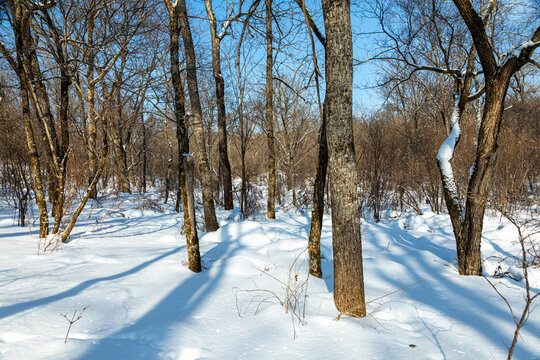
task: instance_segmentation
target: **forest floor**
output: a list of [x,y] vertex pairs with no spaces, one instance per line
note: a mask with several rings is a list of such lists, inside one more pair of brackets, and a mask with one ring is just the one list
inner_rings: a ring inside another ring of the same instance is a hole
[[[408,213],[376,223],[366,219],[362,224],[364,271],[368,316],[360,319],[340,315],[333,303],[333,274],[330,218],[325,216],[322,237],[323,279],[307,277],[307,242],[310,220],[309,214],[278,211],[276,220],[267,220],[263,216],[250,220],[240,220],[238,210],[217,212],[221,228],[215,233],[199,233],[204,270],[197,274],[188,271],[186,245],[182,231],[183,217],[169,205],[156,205],[155,195],[110,196],[90,204],[80,218],[68,244],[38,255],[38,224],[23,228],[14,225],[13,214],[5,206],[0,213],[0,360],[42,359],[340,359],[505,359],[516,326],[507,305],[483,277],[464,277],[456,274],[455,245],[448,216],[427,211],[421,216]],[[486,218],[482,246],[485,274],[506,298],[518,317],[524,306],[524,282],[493,275],[506,272],[516,278],[521,274],[514,257],[520,254],[516,228],[506,220],[494,215]],[[540,359],[540,310],[536,306],[522,331],[514,355],[514,359]],[[540,268],[531,273],[535,293],[540,289]],[[69,323],[66,318],[76,317],[84,310],[80,319],[73,323],[65,343]]]

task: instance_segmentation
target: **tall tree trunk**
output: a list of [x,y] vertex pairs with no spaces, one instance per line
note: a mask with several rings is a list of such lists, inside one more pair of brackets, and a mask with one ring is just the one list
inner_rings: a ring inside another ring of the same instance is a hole
[[267,218],[271,219],[275,219],[276,185],[276,167],[274,137],[273,110],[273,78],[272,74],[273,62],[273,51],[272,44],[273,40],[272,27],[272,13],[271,9],[272,5],[272,0],[265,0],[266,10],[266,96],[266,105],[265,109],[266,115],[266,129],[268,152],[268,188],[267,211]]
[[221,67],[220,46],[221,38],[217,31],[217,25],[215,16],[212,7],[212,0],[205,0],[205,4],[210,24],[212,51],[212,59],[213,75],[215,80],[216,90],[217,119],[218,123],[218,143],[220,178],[223,188],[224,209],[228,210],[233,209],[232,176],[231,173],[231,168],[228,155],[228,150],[225,101],[225,86],[222,74]]
[[[87,70],[86,74],[87,82],[87,102],[88,106],[87,123],[87,136],[88,158],[88,171],[89,169],[88,186],[92,185],[93,179],[98,170],[97,147],[97,114],[95,106],[95,99],[94,64],[95,59],[94,48],[94,42],[95,20],[97,16],[95,9],[95,0],[92,0],[91,8],[87,23],[87,40],[89,51],[86,61],[87,63]],[[95,199],[97,198],[97,183],[94,183],[90,192],[90,198]]]
[[179,13],[178,14],[181,27],[181,32],[183,40],[186,60],[186,68],[188,89],[192,113],[193,113],[193,124],[194,134],[197,144],[198,155],[197,157],[202,189],[204,214],[206,231],[216,231],[219,227],[216,216],[212,188],[212,181],[209,163],[206,148],[204,141],[204,132],[202,120],[202,110],[200,102],[197,79],[195,53],[185,1],[186,0],[178,0],[177,5]]
[[165,0],[169,13],[170,50],[171,76],[174,94],[174,101],[175,117],[177,125],[177,129],[176,133],[178,142],[179,161],[178,178],[184,210],[184,226],[186,239],[188,250],[188,268],[196,273],[202,270],[195,214],[195,208],[193,192],[193,164],[192,159],[189,155],[189,142],[186,122],[185,121],[185,107],[184,103],[185,95],[180,75],[179,52],[179,39],[180,33],[178,23],[178,8],[174,6],[170,0]]
[[36,145],[30,117],[30,107],[26,79],[21,79],[22,114],[24,123],[28,149],[29,148],[30,166],[34,187],[35,197],[39,212],[40,226],[40,238],[46,238],[49,232],[49,224],[45,194],[43,188],[43,183],[40,168],[40,160]]
[[7,3],[13,19],[13,30],[15,38],[16,52],[16,59],[14,59],[9,51],[0,43],[0,51],[20,79],[20,87],[22,111],[22,115],[25,131],[30,161],[30,169],[33,183],[36,202],[39,211],[40,227],[40,238],[46,237],[49,232],[49,225],[46,201],[41,170],[40,158],[36,144],[34,131],[30,117],[30,102],[29,93],[31,90],[31,81],[29,71],[29,67],[25,66],[28,49],[33,48],[32,39],[30,32],[30,14],[21,2],[9,1]]
[[342,313],[353,316],[362,317],[366,315],[366,307],[364,289],[360,219],[358,196],[358,183],[353,134],[352,107],[353,61],[352,34],[350,18],[350,0],[323,0],[322,6],[327,38],[326,51],[326,76],[327,80],[326,91],[327,134],[329,158],[329,172],[331,189],[334,268],[334,298],[337,309]]
[[314,187],[313,200],[313,208],[312,212],[308,245],[310,258],[309,269],[310,274],[320,278],[322,277],[321,258],[320,241],[324,210],[324,194],[328,161],[328,152],[326,132],[326,117],[324,108],[320,126],[318,144],[319,145],[317,167]]
[[495,168],[496,160],[497,139],[500,131],[501,116],[504,105],[504,100],[510,79],[497,80],[493,81],[495,86],[486,88],[486,97],[483,116],[478,136],[476,155],[467,191],[467,198],[464,217],[461,232],[461,257],[458,262],[460,274],[465,275],[481,275],[481,237],[483,226],[483,219],[485,211],[490,181]]

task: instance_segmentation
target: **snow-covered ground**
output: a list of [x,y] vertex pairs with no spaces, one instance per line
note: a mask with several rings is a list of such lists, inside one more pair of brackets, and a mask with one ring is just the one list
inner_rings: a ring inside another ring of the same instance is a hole
[[[408,214],[376,224],[367,220],[363,224],[363,252],[368,314],[363,320],[344,316],[337,322],[338,312],[334,306],[330,218],[325,216],[322,241],[324,279],[309,278],[306,286],[296,294],[301,306],[293,313],[279,304],[287,295],[282,282],[294,285],[305,282],[307,269],[306,248],[310,220],[308,215],[278,212],[277,220],[238,221],[237,212],[218,211],[221,229],[214,233],[199,233],[204,270],[198,274],[188,271],[185,240],[181,232],[183,217],[164,205],[165,212],[142,210],[136,195],[119,199],[113,197],[85,210],[72,234],[71,241],[56,251],[38,254],[37,226],[22,228],[13,225],[13,215],[5,211],[0,214],[0,360],[39,359],[318,359],[504,359],[516,326],[506,305],[483,277],[460,277],[455,270],[455,246],[448,217],[427,212],[422,217]],[[486,217],[483,245],[484,271],[492,275],[502,258],[519,254],[515,228],[506,221]],[[535,309],[523,330],[514,355],[514,359],[540,359],[540,309]],[[518,314],[522,312],[524,281],[491,277]],[[83,315],[71,328],[67,345],[64,341],[69,323],[62,315],[70,316],[85,309]],[[503,273],[513,262],[508,259],[502,263]],[[535,280],[534,291],[538,292],[540,281]]]

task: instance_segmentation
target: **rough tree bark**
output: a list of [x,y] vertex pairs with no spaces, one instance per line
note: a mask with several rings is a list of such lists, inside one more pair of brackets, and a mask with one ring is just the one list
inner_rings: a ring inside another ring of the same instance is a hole
[[195,208],[193,192],[193,164],[192,157],[189,156],[189,142],[186,122],[185,121],[185,107],[184,103],[185,95],[180,75],[179,44],[180,30],[178,25],[179,21],[178,8],[172,4],[172,0],[164,0],[169,12],[170,50],[171,76],[174,94],[174,106],[177,129],[176,133],[178,142],[179,162],[179,166],[178,177],[184,211],[184,226],[188,250],[188,268],[196,273],[202,271],[197,229],[195,215]]
[[313,200],[313,205],[310,228],[308,245],[310,258],[309,269],[311,275],[322,278],[320,241],[322,226],[324,211],[324,194],[328,162],[328,153],[326,129],[326,117],[324,109],[319,132],[318,146],[319,144],[317,167],[314,187]]
[[366,316],[363,271],[359,205],[358,200],[358,184],[353,134],[352,107],[353,59],[352,36],[349,0],[323,0],[322,5],[326,34],[326,100],[327,134],[329,161],[329,178],[331,187],[334,269],[334,296],[336,307],[341,313],[358,317]]
[[266,91],[266,105],[265,109],[266,115],[265,119],[268,151],[268,188],[267,211],[267,218],[271,219],[275,219],[276,185],[276,164],[273,116],[273,75],[272,77],[273,59],[272,42],[273,38],[272,29],[272,13],[271,9],[272,5],[272,0],[265,0],[266,12]]
[[205,0],[205,5],[210,24],[212,52],[212,59],[213,75],[215,80],[218,130],[218,143],[220,178],[223,188],[223,193],[224,207],[227,211],[233,209],[232,177],[231,172],[231,168],[228,155],[227,128],[226,123],[225,92],[225,85],[221,69],[221,57],[220,50],[221,40],[225,33],[218,34],[216,18],[213,10],[211,0]]
[[499,65],[486,31],[485,20],[475,10],[469,0],[453,0],[470,32],[483,71],[485,82],[485,97],[483,113],[477,140],[476,154],[468,186],[466,203],[460,230],[455,236],[458,243],[458,264],[460,275],[481,275],[481,236],[490,180],[495,168],[497,143],[504,106],[504,102],[511,77],[520,69],[529,62],[535,49],[540,46],[540,26],[536,28],[530,40],[523,43],[507,53]]
[[219,227],[216,216],[213,197],[211,173],[205,144],[204,143],[204,131],[202,121],[202,110],[200,102],[197,79],[195,53],[187,11],[186,7],[185,0],[178,0],[177,3],[179,20],[181,27],[181,32],[183,40],[186,59],[186,64],[187,82],[191,108],[193,115],[193,124],[194,134],[197,144],[197,149],[198,153],[197,157],[202,189],[204,214],[206,231],[216,231]]

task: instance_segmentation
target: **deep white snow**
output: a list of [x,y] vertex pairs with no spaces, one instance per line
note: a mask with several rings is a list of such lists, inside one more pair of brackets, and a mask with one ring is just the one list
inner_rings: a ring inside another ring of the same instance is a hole
[[[324,279],[309,278],[306,298],[300,293],[299,301],[307,300],[303,325],[282,307],[269,290],[282,300],[287,295],[280,282],[302,282],[306,279],[307,263],[305,254],[310,220],[308,215],[278,212],[277,219],[240,221],[237,210],[218,212],[221,228],[215,233],[201,234],[200,241],[205,270],[196,275],[186,268],[186,242],[181,232],[183,217],[164,205],[165,213],[140,209],[141,201],[134,195],[121,198],[110,196],[99,205],[91,203],[80,218],[69,243],[56,251],[38,255],[37,223],[31,230],[13,226],[13,215],[4,209],[0,216],[0,360],[40,359],[369,359],[504,359],[513,335],[514,322],[505,304],[483,277],[460,277],[455,270],[455,248],[448,216],[427,212],[422,216],[407,214],[378,224],[368,221],[363,222],[363,250],[368,316],[360,320],[344,316],[337,322],[338,313],[333,302],[333,282],[330,219],[325,217],[322,242]],[[522,270],[508,257],[519,253],[515,228],[498,217],[487,218],[482,245],[485,274],[493,274],[500,264],[503,271],[520,274]],[[523,330],[515,352],[515,359],[540,359],[540,309],[535,309]],[[523,281],[491,277],[519,315],[523,306]],[[86,307],[83,317],[72,325],[68,341],[64,344],[68,323],[61,313],[70,316]],[[290,277],[289,267],[300,253]],[[540,283],[536,270],[535,292]],[[411,284],[415,284],[400,291],[384,296]]]

